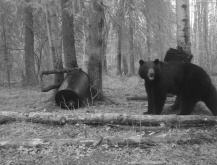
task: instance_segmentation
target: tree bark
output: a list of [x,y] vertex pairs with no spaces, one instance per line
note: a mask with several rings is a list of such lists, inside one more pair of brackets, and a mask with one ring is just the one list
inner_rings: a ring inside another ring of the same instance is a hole
[[100,113],[96,114],[90,113],[76,113],[74,112],[62,114],[56,113],[51,113],[23,112],[0,111],[1,120],[4,120],[4,116],[8,119],[12,118],[12,121],[16,120],[20,120],[29,122],[38,123],[63,124],[74,124],[81,123],[93,125],[102,124],[113,124],[143,126],[159,126],[163,123],[169,127],[176,127],[178,126],[183,127],[192,126],[217,125],[217,118],[214,116],[190,115],[186,116],[174,115],[133,115],[129,114],[107,113]]
[[187,53],[191,53],[191,49],[190,34],[190,24],[189,7],[189,0],[176,0],[176,4],[177,18],[177,45],[178,49],[186,51]]
[[64,56],[64,60],[65,68],[67,69],[76,68],[78,67],[77,63],[75,47],[74,30],[74,21],[73,14],[68,14],[70,13],[66,10],[67,4],[70,1],[68,0],[61,0],[62,19],[62,28],[63,44]]
[[101,4],[102,2],[98,0],[92,0],[90,4],[89,15],[88,36],[87,47],[87,51],[86,51],[89,57],[88,62],[88,74],[90,79],[91,89],[91,96],[98,100],[102,99],[102,63],[103,43],[103,37],[104,17],[104,10],[102,5]]
[[128,65],[127,58],[127,54],[125,53],[126,54],[122,54],[122,73],[123,75],[127,75],[128,73]]
[[33,23],[33,17],[32,8],[29,4],[30,0],[26,0],[25,13],[25,73],[26,71],[25,82],[26,84],[23,85],[32,86],[36,86],[37,84],[35,72],[35,67],[34,50],[34,40]]
[[106,54],[105,54],[103,62],[103,71],[107,76],[108,72],[107,63],[107,58]]
[[116,26],[117,31],[118,43],[117,53],[116,60],[116,75],[121,75],[121,69],[122,53],[122,38],[123,40],[122,35],[123,35],[122,33],[123,27],[122,27],[124,16],[124,0],[120,0],[118,6],[117,16],[119,21],[118,22]]
[[11,69],[11,64],[8,57],[9,56],[8,49],[6,34],[5,23],[5,13],[3,13],[1,14],[2,28],[2,39],[3,45],[4,61],[4,66],[6,67],[4,67],[6,71],[7,79],[9,87],[9,88],[11,87],[11,83],[10,79],[11,79],[10,73]]
[[[121,66],[122,52],[122,29],[123,28],[119,27],[117,34],[118,32],[117,36],[118,34],[118,46],[117,50],[116,65],[116,75],[121,75]],[[120,26],[122,25],[118,25]]]
[[[58,20],[56,13],[55,12],[55,8],[54,1],[51,1],[46,4],[46,16],[47,28],[49,45],[50,55],[51,53],[53,64],[53,69],[56,70],[63,70],[62,58],[61,53],[61,41],[59,37],[60,31],[59,33]],[[60,74],[55,74],[54,84],[59,84],[63,82],[64,76],[61,72]],[[55,96],[57,89],[53,91],[53,96]]]
[[106,24],[104,27],[103,33],[103,37],[102,50],[102,55],[103,59],[102,57],[103,63],[103,72],[106,74],[108,74],[107,61],[107,54],[106,56],[107,49],[108,39],[110,28],[110,24]]
[[146,23],[146,40],[147,50],[147,54],[144,59],[147,61],[150,61],[151,59],[151,24],[149,19],[148,18],[149,10],[151,10],[150,7],[149,3],[151,2],[148,0],[146,0],[144,1],[145,5],[144,9],[142,10],[144,17],[145,15]]
[[206,1],[202,1],[201,4],[202,2],[203,10],[203,40],[204,50],[205,50],[203,54],[204,57],[205,69],[209,74],[211,70],[210,63],[211,65],[210,61],[210,57],[208,45],[209,41],[208,43],[208,3],[210,2]]
[[133,9],[132,7],[134,6],[134,2],[135,1],[131,0],[128,3],[129,7],[128,5],[129,11],[129,45],[130,59],[129,76],[131,76],[135,74],[134,56],[134,26],[133,13]]

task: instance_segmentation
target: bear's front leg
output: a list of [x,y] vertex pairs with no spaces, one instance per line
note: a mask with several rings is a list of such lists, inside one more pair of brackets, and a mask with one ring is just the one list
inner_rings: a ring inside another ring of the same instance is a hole
[[143,113],[144,114],[154,114],[154,102],[153,89],[151,88],[153,88],[151,84],[145,83],[145,88],[147,93],[148,101],[148,111]]
[[160,115],[163,109],[163,107],[165,103],[166,97],[166,93],[161,91],[165,91],[167,90],[158,89],[160,90],[156,89],[154,92],[154,106],[155,114]]

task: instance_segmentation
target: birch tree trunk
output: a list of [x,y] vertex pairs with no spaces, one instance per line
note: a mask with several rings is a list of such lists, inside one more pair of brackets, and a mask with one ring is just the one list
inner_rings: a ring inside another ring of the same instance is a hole
[[102,67],[103,39],[104,16],[104,10],[102,6],[102,1],[100,0],[92,0],[89,7],[89,20],[87,42],[86,52],[88,55],[88,74],[89,76],[92,89],[91,91],[92,97],[93,95],[95,99],[100,100],[102,97]]
[[76,68],[78,67],[76,57],[75,45],[74,32],[74,21],[73,14],[68,14],[70,13],[66,10],[67,4],[70,1],[68,0],[61,0],[62,19],[62,28],[63,44],[64,56],[64,60],[65,68],[67,69]]
[[143,1],[145,2],[145,6],[143,10],[143,15],[145,16],[146,22],[146,39],[147,51],[147,55],[145,56],[145,60],[148,61],[150,61],[151,57],[151,24],[149,18],[148,20],[148,15],[150,8],[150,4],[149,6],[150,1],[148,0]]
[[130,60],[130,70],[129,74],[130,76],[135,74],[134,56],[133,46],[134,42],[134,27],[133,14],[133,10],[132,8],[134,4],[133,0],[130,0],[128,3],[129,7],[128,5],[129,9],[129,36],[130,34],[129,39],[129,44]]
[[190,34],[190,25],[189,8],[189,0],[176,0],[176,4],[177,20],[177,45],[178,49],[183,50],[189,53],[191,53],[191,49]]
[[199,65],[202,67],[204,67],[203,52],[203,33],[202,18],[202,6],[200,1],[197,1],[196,3],[197,11],[197,15],[198,19],[197,23],[197,27],[198,31],[197,29],[198,35],[197,33],[198,37],[198,48],[199,54],[198,52],[199,56]]
[[[198,17],[197,12],[198,14],[198,9],[196,1],[198,0],[194,0],[194,6],[195,4],[194,11],[194,17],[193,32],[194,33],[193,37],[194,35],[193,40],[193,44],[194,42],[193,46],[194,54],[199,54],[198,43],[198,19],[199,21]],[[198,65],[199,61],[199,57],[198,55],[194,57],[194,63],[195,61]]]
[[25,73],[26,71],[25,84],[23,85],[34,86],[37,84],[35,72],[35,67],[34,50],[34,40],[33,23],[33,15],[31,6],[28,3],[31,1],[27,0],[27,3],[24,10],[25,12],[25,49]]
[[[60,31],[59,32],[58,20],[57,16],[55,12],[55,6],[54,1],[50,1],[47,5],[46,3],[46,17],[47,27],[49,46],[49,50],[52,57],[53,65],[53,69],[56,70],[62,70],[63,68],[61,52],[61,41],[59,37]],[[54,84],[61,84],[64,78],[63,73],[58,73],[60,74],[55,74]],[[58,89],[55,89],[53,95],[55,95]]]
[[203,40],[204,50],[205,50],[203,54],[204,57],[205,69],[208,73],[209,72],[211,71],[210,62],[210,56],[208,45],[209,41],[208,43],[208,1],[203,1],[201,2],[203,5],[202,4],[203,8]]

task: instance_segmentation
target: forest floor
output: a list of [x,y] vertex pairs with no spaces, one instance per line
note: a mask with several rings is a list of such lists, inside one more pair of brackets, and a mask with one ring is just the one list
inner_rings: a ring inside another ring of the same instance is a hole
[[[145,147],[126,147],[120,146],[112,147],[105,145],[98,146],[94,148],[76,145],[61,145],[54,143],[50,145],[38,148],[34,147],[0,148],[0,164],[5,164],[9,165],[16,164],[38,164],[42,165],[46,164],[51,165],[55,164],[62,165],[84,165],[88,164],[93,165],[124,165],[128,164],[147,165],[158,165],[163,164],[176,165],[191,165],[195,164],[200,165],[213,165],[217,163],[217,141],[206,141],[202,139],[193,143],[186,143],[182,144],[163,142],[155,146]],[[0,140],[5,139],[21,139],[40,138],[53,139],[86,138],[111,136],[123,138],[143,134],[145,132],[137,132],[133,129],[129,130],[122,130],[104,125],[105,126],[89,126],[81,124],[73,125],[67,124],[63,126],[35,123],[20,121],[8,123],[0,126]],[[103,76],[103,91],[105,96],[115,102],[116,104],[101,103],[94,106],[88,106],[76,110],[76,112],[101,113],[114,113],[141,114],[147,110],[147,101],[128,101],[126,97],[141,96],[145,96],[144,82],[136,76],[132,77],[120,76],[122,77],[110,76]],[[7,111],[30,112],[50,112],[63,113],[67,111],[59,108],[53,103],[47,102],[53,92],[42,93],[39,88],[25,88],[18,84],[14,84],[10,90],[7,86],[0,86],[0,111]],[[217,127],[188,128],[171,128],[169,132],[208,132],[217,132]],[[201,112],[194,112],[197,114],[201,114]],[[164,113],[168,114],[165,109]]]

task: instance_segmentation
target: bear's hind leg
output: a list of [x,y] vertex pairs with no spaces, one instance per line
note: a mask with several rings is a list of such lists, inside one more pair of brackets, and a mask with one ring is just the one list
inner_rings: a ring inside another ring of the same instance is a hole
[[197,102],[196,100],[189,98],[181,98],[181,110],[179,114],[177,115],[190,115],[194,108],[194,107]]
[[171,107],[172,111],[179,110],[180,108],[180,97],[178,96],[177,95],[174,103]]
[[206,94],[202,100],[210,110],[214,116],[217,116],[217,92],[214,86],[212,85],[211,84],[210,89],[207,94]]

